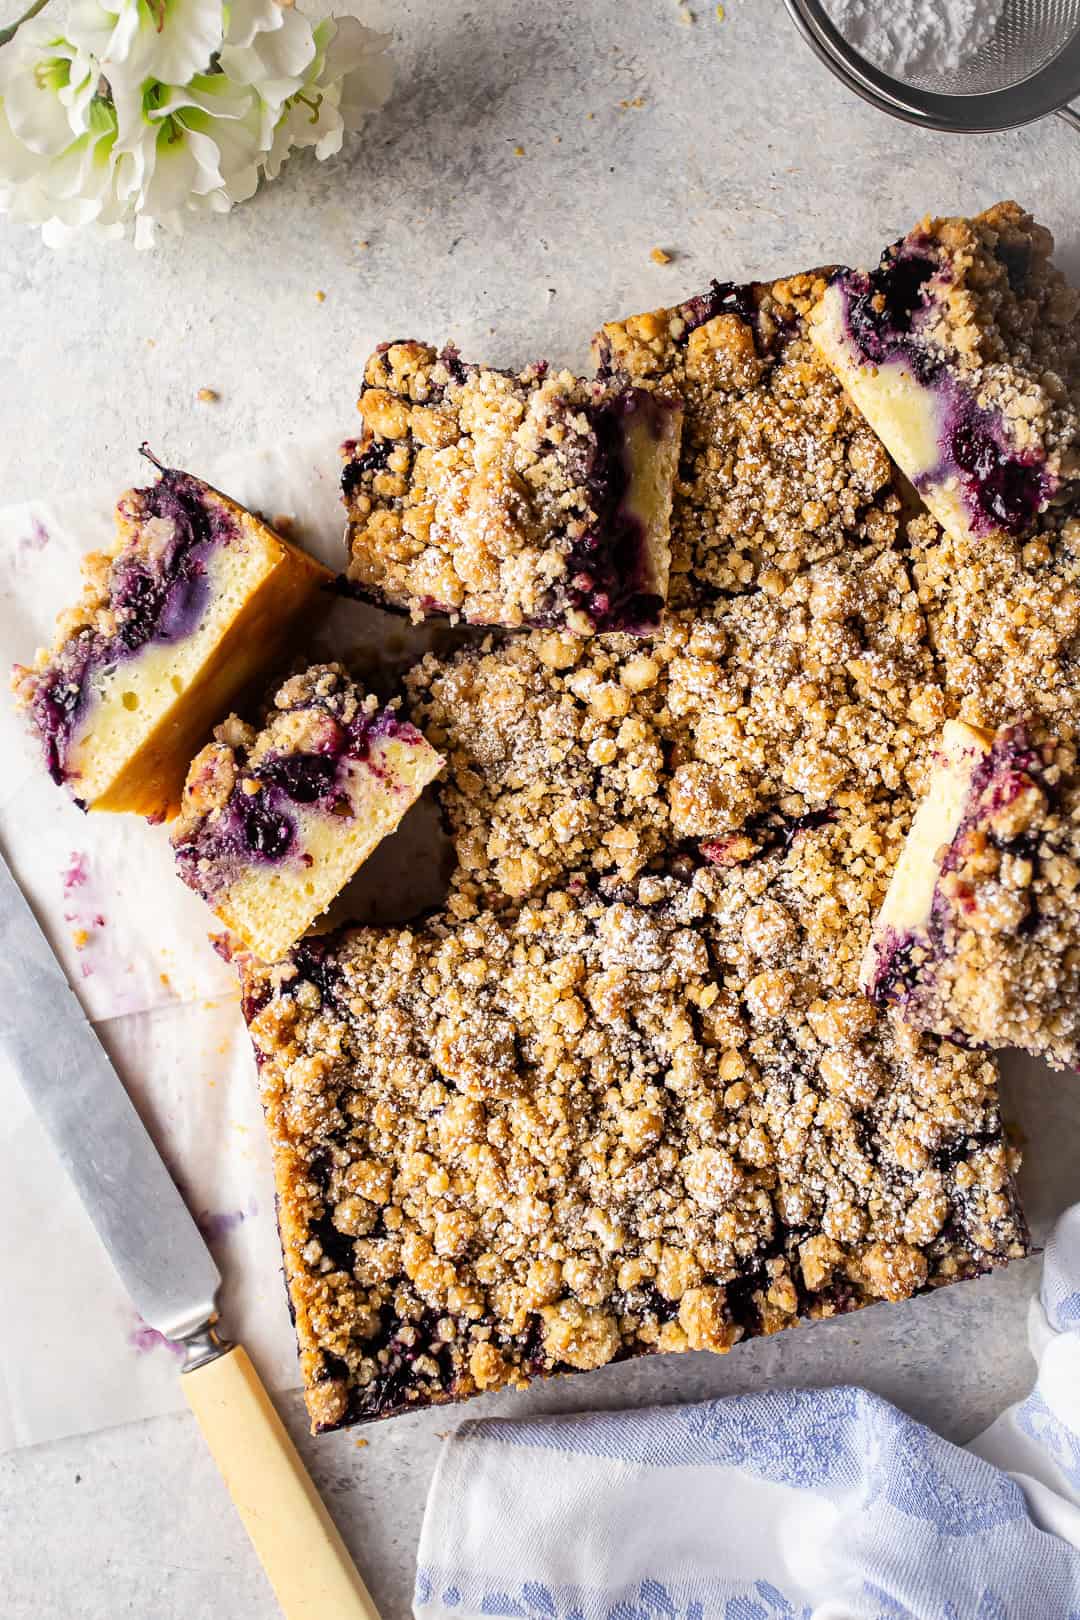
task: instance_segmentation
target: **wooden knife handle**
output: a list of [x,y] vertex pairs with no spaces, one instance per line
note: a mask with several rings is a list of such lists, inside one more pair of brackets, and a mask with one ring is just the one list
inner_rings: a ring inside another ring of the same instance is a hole
[[235,1346],[181,1376],[182,1388],[273,1588],[285,1620],[379,1620],[378,1613],[327,1510],[243,1347]]

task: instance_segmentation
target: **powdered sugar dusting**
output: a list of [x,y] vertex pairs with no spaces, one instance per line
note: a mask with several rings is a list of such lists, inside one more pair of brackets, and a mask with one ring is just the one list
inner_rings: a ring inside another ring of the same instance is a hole
[[993,38],[1003,9],[1002,0],[901,0],[831,0],[830,16],[852,45],[879,68],[901,79],[929,72],[942,73],[955,72]]

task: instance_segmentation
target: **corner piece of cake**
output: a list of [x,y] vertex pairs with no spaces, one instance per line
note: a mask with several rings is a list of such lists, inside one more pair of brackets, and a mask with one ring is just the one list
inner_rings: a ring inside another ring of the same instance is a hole
[[286,681],[275,695],[268,716],[259,732],[234,715],[217,728],[214,740],[193,760],[171,836],[179,874],[257,957],[277,961],[328,907],[383,838],[393,831],[444,762],[415,727],[398,717],[395,704],[381,709],[374,697],[364,695],[339,664],[316,665]]
[[946,725],[928,790],[914,820],[875,926],[862,968],[862,986],[876,1003],[893,1005],[914,1026],[971,1046],[1024,1048],[1060,1068],[1080,1066],[1080,792],[1075,741],[1064,741],[1038,722],[1012,723],[994,733],[952,720]]
[[333,575],[236,503],[185,471],[162,467],[156,484],[125,493],[117,505],[117,537],[110,550],[85,556],[83,593],[76,605],[59,616],[53,648],[40,650],[32,667],[15,666],[13,688],[41,742],[50,774],[85,809],[135,812],[159,821],[176,812],[187,767],[215,722],[244,687],[273,663],[296,620],[312,607]]
[[658,624],[668,589],[670,508],[681,433],[680,401],[621,382],[589,382],[539,363],[515,374],[462,363],[456,352],[409,341],[383,345],[368,361],[358,407],[364,422],[361,438],[344,445],[343,496],[348,515],[348,578],[359,595],[422,620],[435,614],[482,625],[566,627],[579,634],[616,630],[647,632]]
[[812,340],[939,522],[957,540],[1003,535],[1019,540],[1032,533],[1043,511],[1075,494],[1080,466],[1080,295],[1050,263],[1053,237],[1015,203],[1006,202],[972,218],[927,219],[884,253],[876,270],[836,272],[811,316]]

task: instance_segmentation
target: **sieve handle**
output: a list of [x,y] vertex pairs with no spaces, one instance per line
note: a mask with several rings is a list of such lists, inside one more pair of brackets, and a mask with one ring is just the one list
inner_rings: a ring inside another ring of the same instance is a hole
[[1068,105],[1055,109],[1056,115],[1076,131],[1080,133],[1080,111]]

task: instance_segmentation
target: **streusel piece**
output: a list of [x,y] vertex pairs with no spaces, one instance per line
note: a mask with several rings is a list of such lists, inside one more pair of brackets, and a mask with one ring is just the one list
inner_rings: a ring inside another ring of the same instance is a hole
[[463,364],[455,351],[400,341],[380,348],[368,361],[358,406],[364,422],[362,437],[345,445],[342,484],[348,518],[349,579],[357,590],[383,605],[406,610],[417,620],[436,614],[489,626],[566,625],[579,632],[652,629],[659,620],[668,589],[670,505],[683,413],[677,397],[613,382],[587,382],[539,363],[518,374]]
[[1026,536],[1046,509],[1075,492],[1080,465],[1080,295],[1051,264],[1052,236],[1015,203],[1006,202],[970,219],[926,219],[885,253],[873,272],[843,270],[834,276],[810,319],[813,340],[938,520],[958,540],[996,535]]
[[992,733],[954,720],[945,727],[936,768],[898,863],[863,966],[863,983],[874,1001],[895,1005],[908,1022],[966,1043],[991,1047],[1021,1046],[1059,1067],[1077,1067],[1080,1062],[1080,785],[1075,733],[1069,727],[1056,736],[1041,723],[1014,723]]
[[855,550],[867,558],[895,539],[899,507],[890,459],[809,341],[805,315],[824,288],[826,272],[814,272],[777,281],[743,286],[714,282],[709,291],[674,307],[607,323],[593,341],[600,375],[624,375],[644,386],[676,390],[685,400],[683,448],[672,516],[672,604],[695,603],[703,593],[740,591],[786,579],[809,564]]
[[366,697],[339,664],[313,666],[286,681],[276,693],[260,731],[233,715],[216,729],[214,740],[192,761],[180,813],[170,832],[179,873],[250,950],[269,962],[279,959],[331,903],[380,841],[392,831],[444,763],[415,727],[399,717],[396,704],[380,710],[376,698]]

